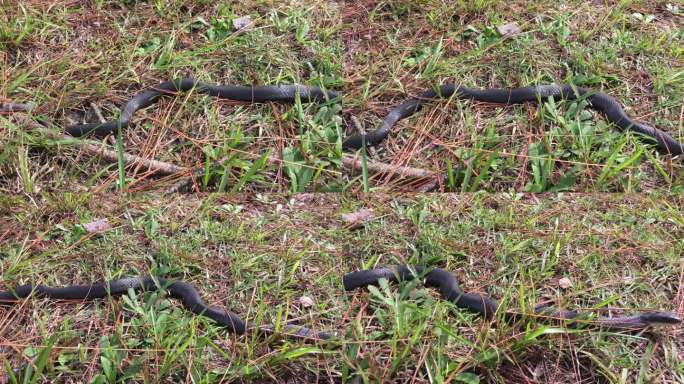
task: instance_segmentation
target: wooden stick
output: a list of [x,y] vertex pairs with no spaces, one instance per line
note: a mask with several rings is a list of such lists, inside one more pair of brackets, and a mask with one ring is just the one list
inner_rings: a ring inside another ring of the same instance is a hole
[[[366,161],[367,170],[377,173],[396,174],[408,178],[423,179],[430,178],[432,181],[416,188],[417,192],[427,192],[433,190],[437,184],[437,173],[419,168],[400,166],[394,166],[389,164],[372,161]],[[194,180],[200,177],[204,172],[204,168],[198,168],[192,172],[192,174],[180,180],[165,190],[164,194],[172,194],[186,190]],[[361,159],[348,155],[343,155],[341,159],[344,167],[348,169],[360,171],[363,167]],[[279,163],[283,160],[275,156],[271,156],[268,160],[269,164]],[[220,160],[212,164],[212,167],[222,165],[225,160]]]
[[[376,173],[395,174],[410,178],[427,178],[436,176],[435,172],[419,168],[400,166],[394,166],[390,164],[383,163],[370,160],[366,160],[366,166],[368,170]],[[357,170],[363,170],[363,163],[361,157],[355,156],[343,155],[341,159],[343,165],[347,168]]]
[[103,116],[99,108],[94,102],[91,102],[89,103],[95,114],[98,118],[101,123],[106,123],[106,119]]
[[[180,167],[169,163],[152,159],[145,159],[138,156],[126,153],[123,153],[123,159],[126,167],[133,166],[139,166],[145,170],[164,175],[176,174],[186,172],[188,169],[184,167]],[[117,152],[109,149],[102,144],[96,144],[88,142],[77,143],[78,147],[91,155],[98,156],[103,159],[110,162],[118,162],[118,157]],[[73,139],[73,137],[63,134],[62,139]]]
[[[67,140],[74,143],[77,147],[90,155],[99,157],[108,162],[118,162],[118,156],[116,151],[107,148],[104,144],[91,142],[81,139],[77,139],[68,135],[59,133],[54,130],[50,126],[46,127],[32,120],[22,119],[24,124],[31,128],[45,132],[50,136],[55,139]],[[135,165],[152,172],[167,175],[188,172],[187,168],[164,162],[151,159],[145,159],[135,155],[124,153],[123,155],[124,163],[127,167]]]
[[[170,175],[191,172],[189,176],[181,179],[170,187],[166,189],[165,194],[172,194],[184,190],[191,184],[193,180],[201,176],[204,171],[202,167],[195,169],[177,166],[173,164],[151,159],[145,159],[135,155],[124,153],[123,157],[125,166],[139,166],[145,170],[163,175]],[[422,179],[431,178],[432,182],[422,186],[420,191],[428,191],[433,189],[437,183],[437,173],[419,168],[392,165],[375,161],[367,160],[366,165],[368,170],[375,173],[394,174],[407,178]],[[97,156],[108,162],[118,162],[118,153],[108,148],[101,143],[94,143],[79,139],[75,145],[85,152],[93,156]],[[50,126],[46,127],[32,120],[23,119],[25,124],[31,128],[46,132],[53,138],[71,141],[76,141],[73,137],[56,132]],[[363,161],[357,156],[345,155],[341,157],[342,165],[347,169],[359,171],[363,169]],[[276,156],[270,156],[268,160],[270,164],[283,162]],[[212,166],[220,166],[226,159],[213,163]]]

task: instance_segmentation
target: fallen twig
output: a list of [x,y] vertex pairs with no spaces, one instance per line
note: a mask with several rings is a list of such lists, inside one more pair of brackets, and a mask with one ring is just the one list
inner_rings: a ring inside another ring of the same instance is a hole
[[[186,172],[187,168],[174,165],[166,162],[150,159],[145,159],[138,156],[125,153],[123,154],[124,163],[126,167],[133,166],[139,166],[145,170],[160,174],[167,175]],[[76,144],[78,147],[88,153],[99,157],[110,162],[118,162],[118,156],[116,151],[108,149],[104,145],[85,142]],[[74,138],[63,134],[62,139],[72,139]]]
[[[415,189],[419,192],[427,192],[432,190],[436,187],[438,180],[437,173],[419,168],[400,166],[394,166],[389,164],[372,161],[367,161],[366,164],[368,170],[375,173],[382,173],[398,175],[408,178],[421,179],[432,179],[431,181]],[[187,191],[191,184],[205,172],[204,167],[197,168],[188,176],[180,180],[165,190],[164,194],[173,194],[179,192]],[[360,171],[363,166],[361,160],[355,157],[348,155],[342,155],[342,165],[347,169]],[[280,163],[284,161],[277,156],[273,155],[268,158],[268,164]],[[212,167],[221,166],[226,159],[215,162],[211,165]]]
[[[413,178],[427,178],[436,176],[435,172],[419,168],[403,166],[397,166],[370,160],[366,160],[366,168],[370,171],[378,173],[391,174],[395,174],[406,177]],[[347,168],[357,170],[362,170],[363,167],[362,158],[347,155],[343,155],[341,159],[343,165]]]
[[[77,147],[90,155],[99,157],[109,162],[118,162],[118,155],[116,151],[109,149],[101,143],[95,143],[86,141],[82,139],[76,139],[68,135],[57,132],[50,126],[44,126],[32,120],[23,119],[25,124],[30,128],[40,130],[46,133],[54,139],[68,140],[74,142]],[[123,158],[125,166],[139,166],[148,171],[165,175],[187,172],[188,168],[180,167],[166,162],[150,159],[145,159],[135,155],[123,153]]]
[[[164,175],[191,173],[187,176],[181,179],[165,190],[164,194],[172,194],[186,190],[193,182],[204,173],[204,166],[195,169],[177,166],[171,163],[150,159],[145,159],[135,155],[123,153],[124,166],[138,166],[148,171]],[[118,162],[117,152],[108,148],[101,143],[88,142],[82,139],[75,139],[68,135],[56,132],[50,125],[44,126],[32,120],[24,119],[24,124],[31,128],[41,130],[56,139],[67,140],[74,142],[76,146],[85,152],[93,156],[97,156],[108,162]],[[394,166],[389,164],[368,160],[365,167],[371,172],[388,174],[417,179],[432,179],[432,181],[421,186],[417,190],[425,192],[434,189],[438,181],[437,173],[423,169],[403,166]],[[341,159],[344,167],[351,170],[363,170],[363,164],[360,158],[344,154]],[[268,161],[270,164],[283,162],[280,158],[274,155],[269,157]],[[212,167],[219,166],[228,159],[224,159],[213,163]]]
[[105,123],[106,121],[106,120],[103,116],[99,108],[94,102],[91,102],[89,103],[95,114],[98,118],[98,119],[101,123]]

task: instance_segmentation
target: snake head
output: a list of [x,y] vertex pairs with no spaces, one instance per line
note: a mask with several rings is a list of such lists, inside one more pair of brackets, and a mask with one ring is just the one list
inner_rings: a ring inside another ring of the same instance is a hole
[[646,323],[653,325],[672,325],[681,324],[682,320],[677,314],[670,312],[648,312],[640,314],[640,319]]

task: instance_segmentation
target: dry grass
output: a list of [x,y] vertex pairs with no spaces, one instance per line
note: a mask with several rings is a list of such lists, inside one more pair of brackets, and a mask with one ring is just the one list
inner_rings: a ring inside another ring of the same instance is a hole
[[[341,274],[378,265],[420,263],[452,270],[467,291],[486,293],[514,309],[547,299],[567,309],[610,309],[611,316],[656,308],[684,314],[684,199],[684,170],[680,159],[659,155],[630,135],[614,131],[598,114],[585,115],[571,103],[502,107],[454,100],[435,101],[399,124],[391,137],[365,160],[441,172],[440,190],[465,194],[276,194],[285,191],[415,191],[426,182],[342,168],[341,139],[356,130],[354,118],[371,130],[393,106],[431,86],[450,81],[481,88],[570,81],[607,92],[625,103],[630,114],[684,139],[683,8],[674,3],[645,1],[598,2],[448,1],[245,1],[237,3],[179,0],[145,2],[124,0],[0,2],[0,102],[36,103],[33,115],[0,114],[0,290],[28,281],[58,286],[142,274],[182,279],[197,286],[208,303],[233,310],[250,321],[291,322],[338,333],[339,342],[310,345],[277,337],[234,336],[206,319],[193,316],[161,292],[90,302],[58,302],[37,298],[0,310],[0,362],[9,382],[15,368],[25,382],[350,382],[544,382],[684,383],[682,327],[631,335],[593,330],[568,330],[533,320],[525,324],[490,323],[439,299],[433,290],[405,285],[343,293]],[[243,105],[191,94],[165,99],[138,114],[119,140],[102,140],[111,149],[184,167],[186,171],[165,177],[91,157],[71,141],[27,127],[41,119],[60,125],[114,117],[134,94],[158,82],[188,75],[213,83],[250,84],[306,83],[341,92],[342,99],[319,105]],[[195,191],[227,191],[248,193],[159,196],[160,192],[193,169],[201,170],[191,187]],[[372,208],[375,217],[362,227],[342,223],[341,214]],[[82,224],[106,217],[113,226],[103,234],[87,234]],[[649,191],[643,194],[518,194],[562,190],[584,192]],[[523,33],[502,38],[494,28],[515,20]],[[254,28],[235,31],[231,21],[249,14]],[[574,283],[569,289],[558,286],[561,277]],[[313,299],[312,307],[302,304],[302,296]]]
[[[21,7],[3,6],[1,16],[8,25],[0,39],[3,48],[0,99],[33,101],[37,106],[34,115],[52,122],[58,127],[80,122],[98,122],[94,106],[101,110],[106,120],[115,118],[120,108],[139,91],[174,77],[190,76],[216,84],[282,84],[301,83],[335,89],[340,83],[339,43],[335,37],[339,24],[335,5],[268,5],[250,2],[233,5],[218,5],[211,2],[43,2],[23,3]],[[327,190],[339,188],[339,103],[331,102],[324,105],[247,105],[216,100],[206,96],[188,95],[162,100],[152,108],[134,115],[135,124],[124,132],[123,147],[126,152],[148,159],[155,159],[186,167],[203,167],[206,163],[228,158],[219,169],[206,168],[198,190],[222,190],[287,191],[293,189]],[[161,180],[135,166],[125,170],[125,179],[115,166],[80,153],[71,145],[32,131],[11,116],[4,116],[0,140],[5,144],[0,159],[0,184],[6,192],[23,192],[90,189],[159,190],[182,175]],[[234,30],[232,20],[239,16],[251,16],[254,26],[247,30]],[[286,158],[273,166],[260,164],[257,159],[270,153]],[[295,182],[286,175],[301,168],[312,169],[311,175]]]
[[[209,321],[192,316],[173,301],[150,294],[137,294],[132,301],[121,299],[74,303],[34,299],[1,313],[0,344],[12,367],[19,367],[42,349],[50,356],[41,380],[88,381],[105,374],[102,357],[115,359],[116,377],[142,381],[190,380],[203,382],[226,381],[329,382],[357,374],[371,381],[418,382],[479,378],[480,382],[679,382],[682,378],[681,327],[633,336],[592,330],[564,331],[537,321],[525,326],[490,324],[441,300],[428,289],[393,288],[383,300],[364,290],[344,294],[340,275],[363,268],[400,263],[423,263],[452,270],[467,291],[484,292],[499,300],[506,299],[509,310],[548,299],[569,309],[613,308],[611,315],[649,309],[683,311],[684,295],[680,282],[683,231],[682,198],[655,196],[572,195],[516,196],[472,194],[454,195],[367,195],[362,198],[329,194],[301,194],[291,197],[272,195],[245,195],[156,198],[150,195],[124,199],[78,195],[51,196],[36,202],[15,198],[3,199],[4,212],[13,211],[0,232],[3,287],[29,281],[60,285],[148,273],[186,280],[198,287],[209,304],[230,308],[245,318],[273,322],[279,316],[319,330],[335,331],[343,342],[310,346],[294,341],[230,335]],[[375,217],[360,230],[346,230],[340,214],[371,208]],[[108,218],[113,228],[101,235],[84,234],[79,225],[102,217]],[[298,301],[303,295],[312,298],[315,305],[307,308]],[[574,286],[561,290],[558,279],[569,278]],[[111,343],[114,352],[104,352],[102,343]],[[53,342],[51,350],[40,348]]]
[[[606,92],[624,103],[632,116],[658,126],[680,140],[684,138],[682,57],[681,10],[665,4],[622,2],[618,5],[598,2],[574,2],[570,3],[503,1],[448,2],[444,1],[367,1],[348,3],[343,12],[344,114],[348,134],[357,132],[349,122],[353,115],[365,122],[366,130],[374,129],[391,108],[433,86],[450,82],[476,88],[518,87],[536,84],[569,82]],[[560,118],[551,114],[549,106],[518,106],[509,108],[454,100],[431,103],[415,116],[399,122],[389,140],[380,147],[374,159],[402,166],[408,165],[454,173],[442,191],[508,190],[553,191],[561,188],[576,191],[600,191],[681,190],[684,172],[680,159],[672,159],[644,149],[638,140],[611,129],[597,113],[588,121],[579,118],[566,103],[560,107]],[[495,27],[514,21],[521,27],[521,34],[502,37]],[[389,178],[378,177],[373,185],[396,188]],[[534,172],[541,162],[550,172]],[[584,139],[578,136],[578,129],[583,130]],[[542,152],[532,148],[542,145]]]

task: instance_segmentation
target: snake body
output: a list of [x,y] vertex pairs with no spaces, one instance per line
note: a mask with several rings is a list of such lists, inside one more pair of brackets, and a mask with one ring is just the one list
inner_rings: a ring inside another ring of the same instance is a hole
[[676,155],[684,154],[684,145],[662,130],[633,120],[628,116],[618,101],[608,95],[585,88],[568,85],[544,85],[505,89],[474,89],[452,84],[442,85],[436,90],[431,89],[424,92],[418,97],[409,100],[392,109],[383,120],[379,129],[368,133],[350,136],[343,143],[343,148],[347,150],[356,150],[362,148],[364,141],[367,146],[375,146],[382,142],[389,134],[391,129],[398,121],[411,115],[419,109],[424,101],[440,97],[447,98],[454,96],[461,99],[467,99],[484,102],[508,105],[542,101],[549,99],[560,99],[573,100],[586,97],[590,107],[603,113],[609,121],[621,130],[629,130],[655,140],[657,148],[661,152]]
[[[268,324],[257,327],[245,321],[237,314],[231,311],[206,305],[197,290],[191,285],[184,282],[146,276],[116,279],[106,282],[60,287],[52,287],[44,285],[22,284],[11,290],[0,291],[0,306],[11,306],[27,298],[34,296],[65,300],[92,300],[123,295],[130,289],[137,291],[153,291],[159,289],[166,289],[172,298],[179,299],[185,308],[195,314],[209,318],[232,333],[243,334],[248,330],[255,329],[260,333],[269,334],[275,332],[275,326]],[[349,273],[343,276],[343,284],[346,291],[379,283],[382,278],[395,282],[423,277],[426,286],[438,288],[443,298],[454,303],[459,307],[473,311],[488,319],[494,319],[499,306],[497,302],[485,295],[468,293],[462,291],[455,276],[447,270],[437,268],[431,269],[421,266],[400,265],[392,268],[379,268]],[[656,325],[671,325],[680,324],[681,320],[676,314],[668,312],[648,312],[630,316],[590,318],[587,322],[592,325],[612,329],[644,329]],[[282,329],[282,335],[310,341],[333,339],[332,335],[326,332],[316,332],[306,327],[287,324]],[[535,315],[561,320],[581,320],[587,317],[582,313],[557,309],[545,306],[535,308]],[[509,320],[521,319],[522,314],[513,312],[506,312],[502,316]]]
[[[167,290],[173,298],[179,299],[185,308],[197,315],[208,317],[231,332],[240,335],[253,328],[263,334],[275,333],[275,326],[271,324],[262,325],[258,327],[246,322],[237,314],[228,310],[207,306],[196,289],[189,283],[145,276],[116,279],[107,282],[61,287],[51,287],[44,285],[23,284],[9,291],[0,291],[0,306],[11,306],[24,299],[35,296],[66,300],[90,300],[118,296],[126,293],[129,289],[150,291],[162,288]],[[457,279],[448,271],[441,269],[431,269],[421,266],[400,265],[393,268],[380,268],[353,272],[343,276],[343,284],[346,291],[378,283],[381,278],[396,282],[422,277],[426,286],[438,288],[443,298],[452,302],[458,306],[478,313],[487,319],[494,319],[498,309],[498,302],[484,295],[467,293],[461,290]],[[622,330],[642,330],[658,325],[681,325],[681,320],[676,314],[667,312],[650,312],[630,316],[616,317],[601,317],[590,319],[589,324],[604,328]],[[282,328],[282,334],[309,342],[334,339],[334,336],[326,332],[315,332],[309,328],[287,324]],[[580,312],[560,310],[544,306],[535,308],[535,315],[561,320],[572,320],[584,317]],[[503,318],[509,320],[518,320],[523,316],[519,313],[505,312]],[[16,375],[24,367],[12,371]]]
[[118,120],[101,123],[92,123],[73,125],[66,128],[66,132],[71,136],[78,137],[91,133],[96,136],[104,136],[116,132],[119,127],[126,128],[135,112],[152,105],[164,95],[174,95],[180,91],[186,92],[191,90],[219,98],[252,103],[275,102],[295,102],[298,98],[303,102],[323,102],[337,97],[336,93],[329,91],[325,91],[317,87],[310,87],[301,85],[255,86],[213,85],[189,78],[183,78],[163,82],[151,89],[146,90],[133,97],[125,106]]
[[[209,306],[204,303],[198,291],[191,285],[182,281],[174,281],[163,278],[154,278],[150,276],[143,277],[131,277],[112,280],[107,282],[61,287],[51,287],[44,285],[35,285],[29,284],[19,285],[14,290],[0,291],[0,306],[10,306],[28,297],[35,296],[66,300],[91,300],[123,295],[130,289],[137,291],[153,291],[161,288],[167,290],[172,298],[179,299],[185,308],[195,314],[209,318],[232,333],[243,334],[254,325],[245,322],[238,314],[231,311]],[[287,336],[308,340],[324,340],[333,337],[327,332],[315,332],[309,328],[288,324],[283,326],[282,333]],[[262,333],[273,333],[276,328],[272,325],[260,325],[257,330]]]
[[[371,147],[380,144],[389,134],[392,128],[398,121],[415,113],[425,101],[440,97],[447,98],[453,96],[464,99],[508,105],[542,101],[549,99],[560,99],[573,100],[585,97],[590,107],[603,113],[609,121],[621,130],[629,130],[654,140],[659,151],[676,155],[684,154],[684,145],[665,132],[649,125],[635,121],[628,116],[618,101],[608,95],[585,88],[568,85],[543,85],[504,89],[476,89],[448,84],[439,86],[438,90],[431,89],[424,92],[418,97],[406,101],[390,110],[378,129],[369,133],[350,136],[343,141],[343,149],[347,151],[359,150],[365,144]],[[102,137],[115,132],[119,127],[126,128],[135,112],[154,104],[163,95],[173,95],[180,91],[193,91],[220,98],[251,103],[276,102],[295,102],[298,98],[303,102],[322,102],[339,97],[335,92],[323,90],[319,88],[300,85],[253,86],[213,85],[189,78],[182,78],[164,82],[133,97],[125,106],[119,119],[103,123],[90,123],[73,125],[66,128],[66,132],[71,136],[78,137],[88,134]]]
[[[343,278],[344,289],[348,291],[358,288],[377,284],[381,278],[396,282],[414,279],[420,277],[424,279],[426,286],[437,288],[443,299],[450,301],[460,307],[477,313],[488,319],[493,319],[498,309],[498,303],[493,299],[481,294],[466,293],[460,288],[458,280],[451,272],[440,268],[431,269],[421,266],[400,265],[392,268],[382,268],[363,270],[346,274]],[[578,323],[584,323],[606,329],[626,330],[640,330],[659,325],[677,325],[681,323],[681,319],[674,313],[666,312],[648,312],[630,316],[616,317],[600,317],[590,318],[579,312],[555,309],[547,306],[540,306],[535,309],[535,316],[543,317],[563,321],[570,321],[574,320]],[[518,320],[523,316],[519,313],[513,312],[507,312],[502,315],[506,320]]]

